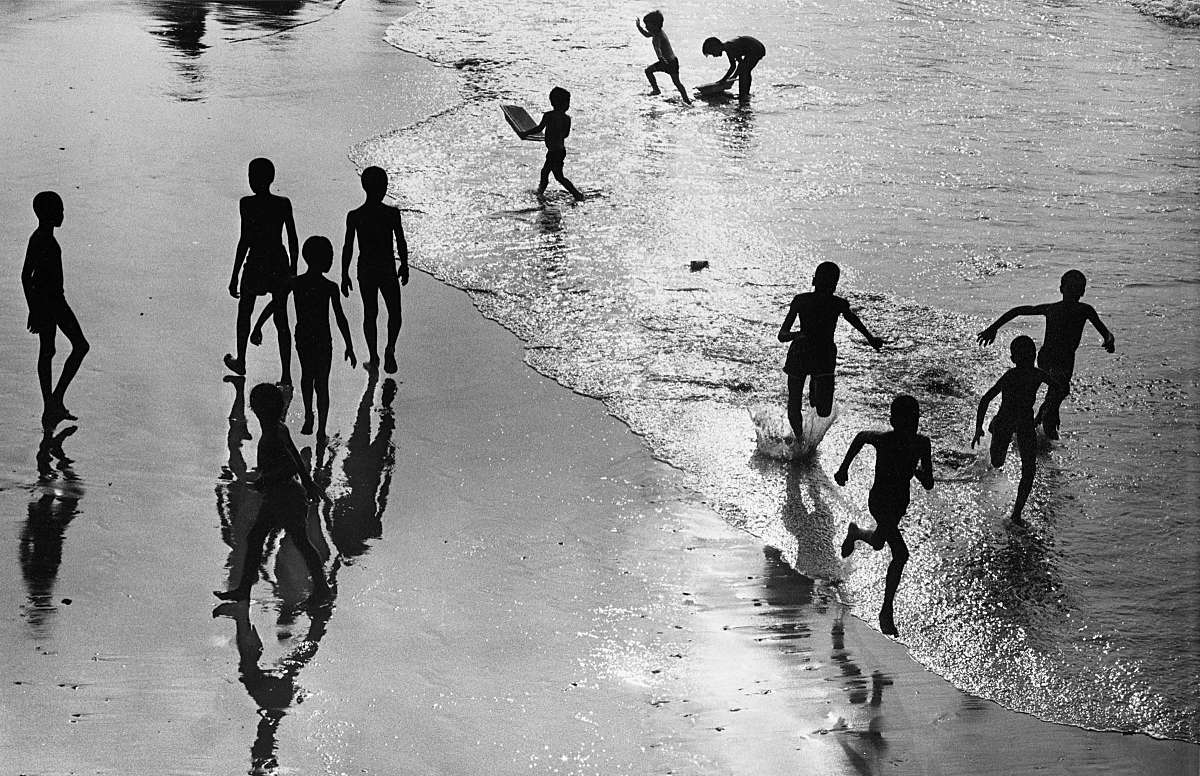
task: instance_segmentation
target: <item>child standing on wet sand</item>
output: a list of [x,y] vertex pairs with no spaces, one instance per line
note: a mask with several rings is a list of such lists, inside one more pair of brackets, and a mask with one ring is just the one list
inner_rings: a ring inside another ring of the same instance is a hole
[[[834,332],[839,318],[844,318],[865,337],[868,343],[877,351],[882,347],[883,340],[871,334],[843,298],[834,295],[840,276],[840,268],[834,262],[823,262],[816,268],[813,278],[813,291],[795,295],[778,332],[779,342],[791,342],[784,368],[788,376],[788,418],[798,443],[803,435],[802,401],[805,379],[809,379],[809,402],[821,417],[828,417],[832,411],[837,348],[834,342]],[[800,331],[791,331],[798,318]]]
[[[301,368],[301,385],[305,414],[302,434],[312,434],[314,420],[312,403],[314,391],[317,399],[317,432],[319,439],[325,439],[329,399],[328,382],[332,361],[332,340],[329,324],[329,310],[331,306],[345,345],[344,358],[354,367],[356,362],[347,320],[341,306],[338,286],[324,276],[333,263],[333,246],[326,237],[312,235],[303,243],[302,254],[309,269],[290,283],[290,295],[294,301],[296,313],[295,345]],[[263,310],[250,337],[252,344],[261,344],[261,329],[266,319],[274,313],[274,301]]]
[[[64,208],[61,197],[53,191],[42,191],[34,197],[33,208],[39,223],[29,239],[21,277],[29,310],[27,329],[38,335],[40,342],[37,368],[43,403],[42,423],[45,430],[50,431],[61,421],[78,419],[64,406],[65,393],[90,348],[73,311],[65,299],[61,249],[53,230],[63,224]],[[55,352],[55,336],[60,328],[68,340],[72,349],[61,370],[57,384],[52,388],[52,362]]]
[[382,295],[387,311],[387,341],[384,352],[384,368],[390,375],[399,369],[395,357],[396,344],[402,324],[401,285],[407,285],[409,279],[408,252],[399,209],[384,203],[388,187],[387,173],[382,168],[370,166],[361,173],[361,184],[366,196],[364,204],[347,214],[345,239],[342,257],[341,292],[347,297],[351,288],[349,273],[356,236],[359,244],[357,275],[363,307],[363,328],[368,352],[367,369],[376,370],[379,364],[376,321],[378,310],[378,297]]
[[536,194],[543,197],[551,172],[555,178],[572,196],[578,202],[585,198],[563,174],[563,164],[566,156],[565,141],[571,130],[571,117],[566,113],[570,106],[570,92],[560,87],[554,87],[548,95],[553,109],[544,113],[540,123],[534,127],[519,134],[524,138],[543,131],[547,150],[545,162],[541,170],[539,186]]
[[257,579],[265,542],[272,530],[279,528],[287,534],[305,559],[312,579],[314,599],[328,599],[330,592],[321,556],[308,537],[307,528],[308,503],[318,497],[318,491],[293,442],[283,420],[284,400],[282,391],[275,385],[265,383],[254,386],[249,397],[250,408],[259,419],[261,428],[257,462],[258,478],[252,485],[263,494],[261,506],[246,540],[246,548],[239,582],[232,590],[213,592],[221,600],[249,600],[252,586]]
[[894,598],[903,569],[910,555],[899,528],[899,522],[906,512],[910,499],[910,480],[915,476],[928,491],[933,487],[930,439],[917,432],[919,421],[919,404],[913,396],[899,395],[894,398],[890,412],[891,432],[863,431],[854,438],[834,478],[839,486],[844,486],[848,479],[849,466],[864,446],[870,444],[876,448],[875,478],[870,491],[868,507],[877,524],[874,530],[864,530],[852,521],[841,547],[842,558],[852,555],[857,541],[862,540],[878,551],[887,543],[893,553],[886,575],[885,590],[879,620],[882,632],[888,635],[897,635],[893,610]]
[[990,402],[998,393],[1001,397],[1001,406],[988,428],[991,433],[990,456],[993,467],[999,468],[1003,465],[1012,439],[1015,434],[1021,461],[1021,475],[1012,516],[1013,522],[1020,522],[1023,509],[1031,490],[1036,467],[1036,438],[1033,408],[1038,390],[1043,383],[1050,388],[1059,388],[1057,380],[1034,365],[1037,348],[1030,337],[1022,335],[1015,338],[1010,345],[1011,358],[1014,364],[981,399],[978,408],[972,448],[979,442],[983,434],[983,422]]
[[1103,348],[1111,354],[1115,349],[1115,339],[1099,318],[1094,308],[1080,300],[1086,289],[1086,279],[1081,271],[1070,270],[1061,277],[1060,288],[1063,298],[1060,302],[1029,306],[1014,307],[1002,315],[998,320],[978,334],[977,339],[982,346],[991,344],[1001,326],[1019,316],[1043,315],[1046,319],[1043,344],[1037,358],[1037,365],[1059,383],[1048,388],[1046,397],[1036,416],[1034,425],[1041,424],[1048,439],[1059,439],[1060,406],[1069,393],[1076,352],[1080,343],[1085,322],[1091,322],[1103,339]]
[[[229,291],[232,297],[239,300],[236,333],[236,355],[225,353],[224,362],[228,369],[238,375],[246,375],[245,355],[257,296],[272,296],[282,372],[280,383],[291,385],[291,343],[285,299],[288,280],[296,274],[298,254],[298,241],[290,200],[269,192],[275,176],[274,165],[266,158],[256,158],[250,162],[248,171],[249,183],[254,195],[241,198],[239,205],[241,225]],[[281,241],[282,230],[287,232],[288,246],[286,252]]]
[[663,28],[664,18],[660,11],[656,10],[644,15],[645,28],[642,27],[642,20],[634,19],[639,32],[645,37],[651,38],[654,50],[659,61],[645,68],[645,73],[650,83],[653,95],[661,94],[654,76],[654,72],[662,72],[669,75],[685,103],[690,105],[691,101],[679,78],[679,62]]

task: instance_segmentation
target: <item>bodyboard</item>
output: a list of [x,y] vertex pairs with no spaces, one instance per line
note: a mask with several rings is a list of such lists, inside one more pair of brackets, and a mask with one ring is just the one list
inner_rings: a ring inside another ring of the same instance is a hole
[[720,80],[710,83],[697,86],[694,90],[697,95],[702,96],[717,96],[731,89],[733,85],[737,82],[740,63],[739,66],[726,80]]
[[[500,105],[505,120],[521,138],[521,133],[536,127],[538,123],[529,114],[524,108],[518,105]],[[538,133],[522,137],[523,139],[535,141],[544,141],[544,134]]]

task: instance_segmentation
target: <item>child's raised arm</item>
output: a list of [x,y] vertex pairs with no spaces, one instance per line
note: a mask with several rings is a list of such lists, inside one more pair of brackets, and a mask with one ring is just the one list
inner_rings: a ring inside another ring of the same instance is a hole
[[1095,309],[1089,306],[1087,314],[1087,318],[1092,324],[1097,331],[1103,337],[1103,347],[1107,352],[1112,353],[1115,351],[1115,339],[1112,334],[1101,321]]
[[645,30],[642,25],[641,18],[635,17],[635,24],[639,32],[645,37],[649,38],[653,37],[652,34]]
[[978,406],[974,436],[971,445],[973,449],[983,436],[983,422],[986,415],[987,409],[991,402],[1001,391],[1004,378],[1002,377],[999,381],[982,396]]
[[998,331],[1003,325],[1019,316],[1044,315],[1048,305],[1038,305],[1034,306],[1018,306],[1009,310],[997,319],[994,323],[977,334],[977,343],[984,346],[992,344]]
[[354,211],[350,211],[347,215],[346,222],[346,231],[342,255],[342,267],[340,288],[343,296],[348,296],[352,287],[349,275],[349,269],[353,255],[353,247],[355,234]]
[[356,367],[357,363],[347,320],[342,308],[336,287],[335,286],[330,295],[335,318],[339,329],[342,335],[346,347],[344,355],[344,358],[350,362],[352,367]]
[[866,443],[873,442],[877,435],[873,432],[867,431],[862,431],[856,435],[848,449],[841,465],[833,477],[839,486],[844,486],[848,479],[848,470],[849,466]]
[[855,313],[847,307],[843,315],[847,322],[849,323],[862,334],[870,345],[877,351],[881,349],[883,342],[882,338],[877,337],[871,334]]
[[400,264],[398,275],[401,281],[401,285],[406,285],[409,279],[408,256],[408,251],[407,244],[403,230],[402,221],[398,207],[395,211],[395,218],[393,226],[394,238],[396,242],[398,259]]

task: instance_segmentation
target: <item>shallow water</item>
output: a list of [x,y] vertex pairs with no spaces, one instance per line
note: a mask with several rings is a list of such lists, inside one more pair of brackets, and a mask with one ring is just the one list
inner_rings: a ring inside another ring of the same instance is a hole
[[[896,605],[902,638],[916,658],[964,689],[1055,721],[1200,741],[1195,601],[1200,597],[1197,563],[1196,284],[1200,31],[1164,24],[1124,3],[929,2],[891,4],[765,1],[750,9],[681,1],[664,11],[688,86],[719,77],[721,64],[697,53],[707,35],[759,34],[767,48],[749,108],[720,102],[687,109],[671,94],[649,98],[641,69],[653,56],[622,3],[573,1],[533,7],[508,1],[430,0],[390,29],[389,42],[462,71],[460,106],[356,147],[354,161],[387,167],[408,221],[415,264],[471,292],[479,308],[527,341],[529,364],[577,391],[600,398],[730,521],[780,548],[797,569],[834,586],[870,622],[879,605],[887,556],[858,554],[846,565],[835,556],[846,522],[864,517],[870,455],[856,463],[849,488],[839,489],[829,477],[855,430],[883,424],[892,395],[905,391],[919,397],[941,482],[932,494],[916,494],[905,524],[912,555]],[[968,444],[975,401],[1006,366],[1004,343],[1023,330],[1040,338],[1040,327],[1009,325],[991,350],[975,346],[973,334],[1010,305],[1055,300],[1058,275],[1073,266],[1088,273],[1090,300],[1117,337],[1117,355],[1104,354],[1093,331],[1085,334],[1061,443],[1043,457],[1023,530],[1007,525],[1016,471],[990,472]],[[748,407],[781,401],[783,348],[774,335],[791,295],[805,289],[815,263],[828,259],[843,265],[842,292],[889,345],[878,355],[842,326],[838,397],[843,409],[815,466],[795,468],[756,454]],[[532,196],[542,147],[516,139],[500,117],[499,103],[519,102],[536,114],[553,84],[574,92],[566,173],[590,198],[578,207],[556,188],[544,204]]]

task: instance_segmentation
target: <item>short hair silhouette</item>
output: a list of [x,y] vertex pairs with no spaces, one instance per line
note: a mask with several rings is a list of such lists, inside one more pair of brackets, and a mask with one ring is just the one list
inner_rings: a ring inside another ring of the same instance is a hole
[[315,235],[306,239],[302,247],[302,255],[307,265],[318,268],[323,272],[327,271],[332,267],[333,259],[333,247],[331,241],[325,236]]
[[702,43],[702,54],[709,56],[718,56],[724,51],[724,45],[720,39],[715,37],[709,37]]
[[269,383],[260,383],[252,389],[248,400],[252,411],[258,416],[261,422],[276,422],[282,418],[284,406],[284,400],[283,393],[277,385]]
[[1033,339],[1025,335],[1020,335],[1013,339],[1010,345],[1010,352],[1013,362],[1019,366],[1032,365],[1036,358],[1037,349]]
[[1086,288],[1086,277],[1082,272],[1076,269],[1072,269],[1063,274],[1060,281],[1060,291],[1065,295],[1077,300],[1081,298]]
[[274,181],[275,175],[275,168],[272,162],[268,159],[260,157],[252,160],[248,166],[248,175],[251,188],[257,193],[260,188],[268,186]]
[[53,214],[56,214],[63,209],[63,202],[59,194],[53,191],[41,191],[33,198],[32,207],[39,220],[44,220]]
[[897,396],[893,399],[890,409],[890,421],[892,426],[898,430],[906,430],[915,432],[919,422],[920,412],[919,404],[916,398],[910,395],[902,394]]
[[831,292],[835,290],[840,278],[840,268],[836,263],[827,261],[819,264],[814,272],[813,281],[813,286],[819,290]]
[[377,166],[369,166],[362,171],[360,178],[363,190],[370,196],[374,198],[381,199],[387,194],[388,178],[386,171]]
[[549,100],[553,108],[561,111],[565,111],[569,108],[571,95],[569,91],[564,88],[556,86],[550,90],[549,96]]
[[664,18],[662,14],[659,10],[655,10],[646,14],[642,19],[647,27],[651,26],[661,28],[664,22]]

